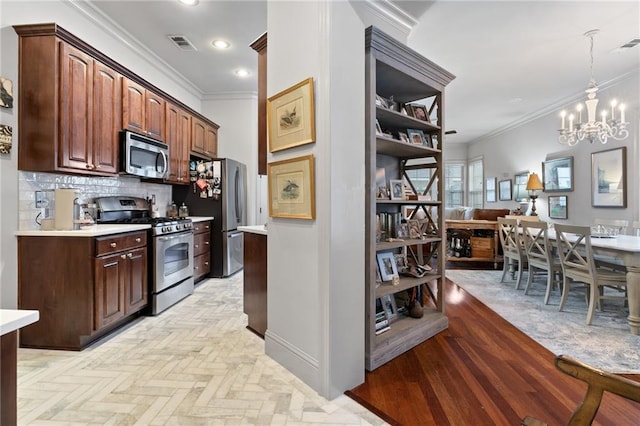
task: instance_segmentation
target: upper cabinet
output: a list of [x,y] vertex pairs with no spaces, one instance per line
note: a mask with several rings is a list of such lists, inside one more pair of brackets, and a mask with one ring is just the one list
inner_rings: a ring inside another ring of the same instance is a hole
[[18,169],[22,170],[104,176],[113,176],[119,172],[119,133],[125,128],[170,144],[169,159],[172,168],[168,183],[188,183],[188,161],[191,151],[201,156],[212,157],[217,156],[217,133],[219,126],[157,88],[57,25],[52,23],[13,26],[19,37],[18,118],[19,133]]
[[125,128],[134,132],[140,133],[159,140],[164,141],[165,125],[165,100],[137,83],[124,77],[123,82],[122,110],[123,116],[123,123]]

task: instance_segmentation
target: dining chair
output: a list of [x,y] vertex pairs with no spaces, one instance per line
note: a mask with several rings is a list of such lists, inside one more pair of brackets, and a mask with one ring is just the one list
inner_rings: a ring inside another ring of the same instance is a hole
[[596,225],[600,225],[609,227],[614,228],[618,231],[618,234],[627,234],[629,224],[629,220],[610,219],[606,219],[596,218],[593,223]]
[[526,256],[519,231],[518,226],[517,219],[508,219],[499,217],[497,221],[499,236],[503,252],[503,273],[500,282],[504,282],[507,271],[512,270],[512,278],[515,278],[516,269],[511,269],[517,267],[517,276],[515,289],[519,289],[525,267],[527,266],[526,261]]
[[562,285],[562,266],[558,258],[555,253],[555,248],[548,236],[548,226],[547,222],[541,221],[521,221],[522,229],[522,236],[524,247],[528,262],[528,278],[524,293],[527,294],[533,281],[536,270],[541,271],[546,271],[547,281],[544,304],[548,303],[554,284]]
[[[583,283],[588,286],[588,308],[586,324],[590,326],[596,307],[602,310],[601,301],[606,299],[611,300],[621,300],[626,302],[626,274],[622,271],[596,267],[591,244],[591,228],[587,226],[579,226],[555,224],[556,238],[558,252],[563,271],[563,289],[559,308],[561,312],[567,299],[571,283],[576,282]],[[604,289],[608,287],[624,291],[624,296],[605,294]]]

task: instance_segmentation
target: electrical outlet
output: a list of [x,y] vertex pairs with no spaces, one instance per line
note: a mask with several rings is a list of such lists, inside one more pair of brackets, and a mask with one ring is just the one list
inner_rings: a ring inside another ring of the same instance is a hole
[[35,191],[35,207],[38,208],[43,208],[46,206],[45,203],[44,191]]

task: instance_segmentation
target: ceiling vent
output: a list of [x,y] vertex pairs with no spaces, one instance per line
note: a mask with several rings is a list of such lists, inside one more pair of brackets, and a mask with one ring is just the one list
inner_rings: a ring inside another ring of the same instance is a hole
[[176,46],[182,50],[187,51],[194,51],[198,50],[196,48],[185,36],[181,35],[169,35],[168,37]]
[[640,38],[635,38],[620,46],[620,49],[625,49],[634,47],[639,44],[640,44]]

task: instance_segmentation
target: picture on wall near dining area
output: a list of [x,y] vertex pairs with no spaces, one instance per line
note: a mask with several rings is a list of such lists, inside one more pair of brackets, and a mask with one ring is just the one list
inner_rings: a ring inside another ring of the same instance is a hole
[[592,153],[591,157],[592,203],[592,207],[626,207],[626,147],[611,149]]
[[506,179],[508,180],[501,180],[499,183],[499,200],[502,201],[508,201],[512,199],[511,188],[511,179]]
[[567,206],[567,196],[548,196],[549,214],[549,218],[554,219],[568,219]]
[[544,192],[554,192],[573,191],[573,157],[566,157],[546,160],[543,164],[542,170],[543,178]]

